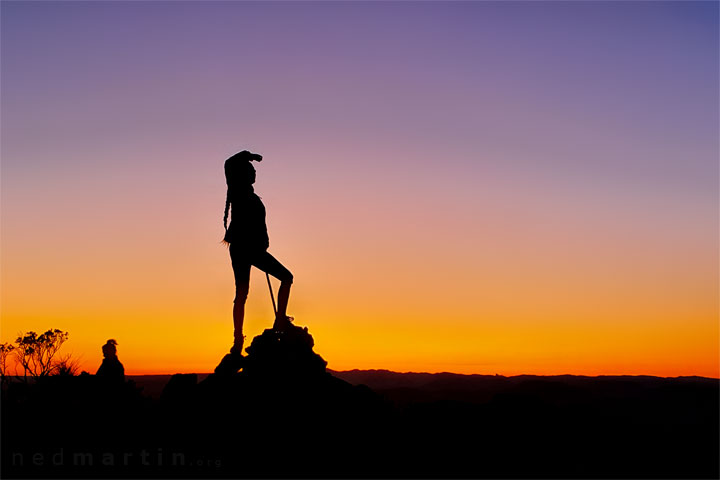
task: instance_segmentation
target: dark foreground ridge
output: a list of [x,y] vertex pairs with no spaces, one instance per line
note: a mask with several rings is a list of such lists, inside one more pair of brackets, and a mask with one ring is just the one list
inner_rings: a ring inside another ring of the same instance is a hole
[[158,398],[149,398],[134,383],[100,384],[94,376],[47,377],[34,384],[11,383],[2,390],[2,478],[279,478],[449,477],[464,478],[718,478],[718,380],[697,378],[663,379],[652,377],[518,377],[406,374],[378,371],[329,372],[307,329],[295,328],[283,334],[268,329],[252,341],[245,358],[235,366],[198,380],[197,374],[174,374]]

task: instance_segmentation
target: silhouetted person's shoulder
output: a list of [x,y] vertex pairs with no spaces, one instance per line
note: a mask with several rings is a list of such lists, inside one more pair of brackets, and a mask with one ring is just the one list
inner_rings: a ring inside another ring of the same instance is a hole
[[108,358],[104,359],[101,365],[98,370],[96,375],[110,380],[124,381],[124,368],[121,362],[115,357],[113,358]]

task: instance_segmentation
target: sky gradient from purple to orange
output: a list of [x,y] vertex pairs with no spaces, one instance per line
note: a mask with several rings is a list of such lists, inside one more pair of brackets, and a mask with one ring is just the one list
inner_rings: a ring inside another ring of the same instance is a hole
[[[222,161],[245,147],[264,154],[255,188],[267,207],[271,250],[296,275],[289,310],[314,335],[317,350],[334,369],[381,368],[402,371],[519,374],[630,374],[719,376],[718,277],[718,4],[714,2],[1,2],[1,14],[2,252],[1,341],[13,341],[19,331],[59,328],[71,332],[66,347],[93,373],[100,363],[100,345],[114,337],[127,373],[209,372],[230,346],[233,279],[227,250],[220,244],[225,193]],[[245,332],[250,339],[272,324],[272,308],[263,275],[253,272]]]

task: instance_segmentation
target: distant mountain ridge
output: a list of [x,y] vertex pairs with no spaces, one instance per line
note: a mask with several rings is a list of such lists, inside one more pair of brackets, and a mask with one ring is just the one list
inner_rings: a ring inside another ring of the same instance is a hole
[[[326,369],[332,375],[354,385],[365,385],[375,390],[408,389],[418,389],[426,391],[448,389],[472,389],[481,388],[485,389],[505,383],[510,384],[530,380],[561,381],[580,385],[595,381],[606,382],[611,380],[647,383],[655,381],[659,383],[669,381],[711,383],[720,381],[719,379],[709,377],[693,376],[664,377],[645,375],[601,375],[597,376],[575,375],[517,375],[513,376],[474,374],[463,374],[448,372],[429,373],[423,372],[399,372],[383,369],[368,369],[338,370]],[[142,387],[145,395],[155,398],[159,396],[173,374],[159,374],[157,375],[126,375],[127,379],[135,381],[138,386]],[[210,373],[198,373],[198,380],[202,382]]]

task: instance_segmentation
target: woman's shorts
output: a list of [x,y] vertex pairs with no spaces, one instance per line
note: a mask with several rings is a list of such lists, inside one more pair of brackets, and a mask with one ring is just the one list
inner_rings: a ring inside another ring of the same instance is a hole
[[293,279],[293,274],[267,251],[251,251],[237,243],[231,243],[229,249],[235,279],[236,287],[249,285],[251,265],[277,278],[282,282],[292,283]]

